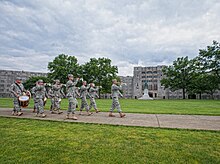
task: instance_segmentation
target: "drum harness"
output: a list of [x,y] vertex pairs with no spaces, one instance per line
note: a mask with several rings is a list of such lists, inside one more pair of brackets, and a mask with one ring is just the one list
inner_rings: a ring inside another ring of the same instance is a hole
[[23,91],[20,86],[16,83],[15,84],[20,90],[22,94]]

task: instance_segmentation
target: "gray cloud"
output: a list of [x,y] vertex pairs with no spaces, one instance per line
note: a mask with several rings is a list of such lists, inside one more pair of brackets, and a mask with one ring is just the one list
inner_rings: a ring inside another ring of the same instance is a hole
[[92,57],[107,57],[111,59],[113,63],[118,66],[120,75],[132,75],[132,67],[137,65],[148,66],[164,64],[171,64],[177,57],[186,56],[192,58],[198,54],[198,50],[211,44],[213,40],[220,41],[220,34],[219,30],[220,24],[219,18],[220,14],[220,1],[216,0],[203,0],[197,1],[187,0],[183,1],[179,0],[119,0],[121,1],[111,0],[106,1],[100,0],[81,0],[77,1],[59,0],[35,0],[31,1],[27,0],[16,0],[6,1],[0,1],[0,69],[9,69],[46,72],[48,62],[52,61],[55,56],[62,53],[76,56],[81,64],[88,61]]

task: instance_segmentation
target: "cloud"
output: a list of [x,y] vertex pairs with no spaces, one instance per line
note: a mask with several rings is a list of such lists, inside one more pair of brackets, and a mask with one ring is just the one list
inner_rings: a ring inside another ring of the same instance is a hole
[[[32,1],[26,0],[21,0],[6,1],[0,1],[0,69],[9,69],[46,72],[48,62],[52,61],[57,55],[63,53],[76,56],[80,64],[88,61],[92,57],[107,57],[111,59],[113,64],[118,66],[120,75],[132,75],[133,67],[138,65],[147,66],[151,66],[165,64],[171,64],[177,57],[186,56],[193,58],[198,54],[198,50],[212,44],[212,40],[220,41],[220,31],[219,33],[220,22],[218,21],[220,13],[220,2],[217,0],[207,0],[195,1],[187,0],[183,1],[179,0],[174,1],[172,0],[122,0],[118,1],[112,0],[105,1],[101,0],[81,0],[77,1],[63,0],[36,0]],[[11,62],[15,62],[12,66]]]

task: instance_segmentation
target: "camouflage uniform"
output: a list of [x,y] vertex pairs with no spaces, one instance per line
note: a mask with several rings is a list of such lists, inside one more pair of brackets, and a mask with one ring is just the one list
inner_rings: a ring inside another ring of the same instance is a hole
[[88,103],[86,98],[87,98],[88,95],[89,97],[88,91],[87,91],[89,87],[88,87],[84,85],[82,85],[80,89],[80,93],[81,103],[80,111],[81,113],[84,108],[85,108],[87,112],[89,112],[89,108]]
[[96,111],[98,111],[97,106],[95,99],[97,97],[98,98],[99,97],[97,93],[99,89],[98,88],[90,87],[89,92],[90,99],[90,103],[89,110],[93,107]]
[[116,108],[120,114],[120,112],[122,112],[118,98],[119,96],[123,96],[122,95],[120,92],[120,91],[122,88],[121,84],[120,86],[118,86],[115,84],[114,83],[111,87],[112,95],[112,106],[110,110],[110,112],[114,112],[112,111]]
[[38,113],[43,114],[44,112],[44,100],[46,96],[46,89],[44,85],[37,85],[35,88],[35,93],[37,104],[37,114],[40,114]]
[[34,86],[31,90],[32,95],[34,102],[34,108],[33,112],[36,112],[37,106],[37,102],[36,98],[35,91],[36,86]]
[[56,111],[57,109],[58,111],[58,114],[63,113],[59,111],[60,110],[61,98],[62,98],[64,94],[62,90],[62,85],[54,84],[52,87],[53,95],[54,95],[53,99],[54,103],[53,107],[55,108],[52,108],[52,112]]
[[23,95],[23,92],[27,91],[25,90],[23,84],[13,83],[10,87],[10,89],[9,89],[12,94],[12,96],[14,99],[13,101],[14,105],[13,112],[16,113],[21,112],[21,107],[19,102],[18,97]]
[[75,114],[76,107],[78,103],[76,98],[78,93],[77,90],[76,84],[78,83],[78,79],[77,78],[74,82],[71,80],[69,80],[66,84],[66,88],[67,92],[66,97],[67,97],[69,102],[69,106],[67,111],[67,115],[71,114],[69,113]]
[[51,113],[54,109],[54,94],[52,89],[50,88],[48,92],[48,95],[51,100],[51,104],[50,109]]

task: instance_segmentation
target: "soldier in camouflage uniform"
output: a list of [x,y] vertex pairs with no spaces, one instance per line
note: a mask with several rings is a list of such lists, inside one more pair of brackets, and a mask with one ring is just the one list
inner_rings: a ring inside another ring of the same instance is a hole
[[19,98],[18,100],[19,96],[20,96],[24,95],[24,91],[25,93],[26,91],[21,81],[21,78],[17,77],[15,81],[15,83],[13,83],[10,87],[10,89],[9,89],[12,94],[13,99],[14,97],[13,104],[14,102],[14,106],[13,110],[12,115],[16,115],[20,116],[24,113],[21,112],[21,107],[19,102]]
[[55,80],[55,83],[52,87],[53,97],[54,95],[53,100],[54,98],[54,103],[53,107],[55,108],[52,108],[52,112],[50,113],[55,114],[57,113],[60,114],[64,112],[60,111],[61,98],[65,95],[64,94],[62,88],[64,85],[62,84],[60,84],[60,80]]
[[[76,84],[78,83],[78,79],[77,77],[75,81],[73,81],[74,79],[72,74],[69,74],[68,77],[69,80],[68,81],[66,84],[66,90],[67,92],[66,97],[67,97],[69,102],[69,106],[67,111],[67,115],[66,118],[69,119],[77,120],[78,119],[75,115],[76,106],[78,103],[76,98],[78,93],[77,90]],[[70,115],[72,112],[72,117],[70,117]]]
[[51,100],[50,113],[51,111],[51,114],[54,109],[54,94],[52,88],[49,88],[48,95]]
[[81,104],[79,116],[80,115],[82,114],[82,111],[85,107],[88,116],[90,116],[92,113],[89,112],[89,108],[87,100],[87,96],[89,96],[88,92],[89,86],[85,86],[87,85],[87,82],[85,81],[81,82],[83,83],[81,87],[80,88],[80,92]]
[[89,91],[90,101],[89,109],[90,111],[92,107],[95,109],[96,113],[100,112],[97,107],[97,105],[95,100],[96,96],[98,99],[99,97],[97,93],[99,89],[97,86],[95,89],[95,84],[94,83],[90,83],[90,87]]
[[120,91],[122,88],[121,84],[118,83],[116,79],[113,79],[112,81],[113,83],[111,87],[112,97],[112,106],[110,110],[109,117],[114,117],[116,116],[112,114],[112,113],[115,108],[117,109],[119,113],[121,118],[126,116],[124,115],[126,114],[122,113],[122,112],[118,98],[119,96],[123,96],[120,92]]
[[[35,113],[37,109],[37,102],[35,92],[35,88],[36,86],[34,86],[31,90],[32,95],[34,102],[34,106],[33,113]],[[35,84],[37,85],[37,83]]]
[[35,88],[35,93],[37,104],[37,111],[36,116],[41,117],[46,117],[46,115],[44,113],[44,100],[46,96],[46,89],[44,85],[43,80],[38,80],[37,84]]

